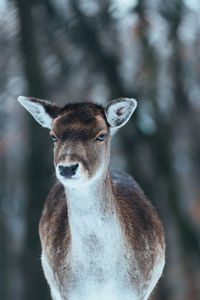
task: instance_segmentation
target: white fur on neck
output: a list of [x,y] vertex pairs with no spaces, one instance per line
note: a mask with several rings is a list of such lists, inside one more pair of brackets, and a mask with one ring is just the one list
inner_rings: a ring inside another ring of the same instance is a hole
[[[123,236],[116,211],[111,202],[109,192],[103,189],[100,182],[98,185],[90,187],[90,184],[81,190],[80,187],[74,188],[65,188],[67,197],[69,224],[72,237],[70,253],[68,258],[71,263],[75,278],[79,283],[75,290],[73,290],[69,296],[69,300],[94,300],[107,299],[111,300],[130,299],[136,299],[131,287],[131,285],[127,288],[128,282],[125,282],[124,275],[127,271],[128,266],[124,260],[124,243]],[[107,205],[106,210],[101,208],[104,206],[103,200]]]
[[[77,186],[68,186],[68,188],[65,188],[67,199],[69,219],[71,233],[72,239],[79,238],[84,238],[94,233],[99,240],[108,239],[108,232],[106,232],[106,226],[112,227],[118,223],[118,232],[120,229],[119,222],[115,211],[111,202],[112,193],[111,190],[111,186],[106,188],[103,183],[98,180],[92,184]],[[110,222],[116,223],[112,225]]]

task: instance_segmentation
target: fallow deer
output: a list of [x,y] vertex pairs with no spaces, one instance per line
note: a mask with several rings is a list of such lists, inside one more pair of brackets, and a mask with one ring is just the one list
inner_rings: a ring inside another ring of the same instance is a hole
[[42,248],[42,264],[45,276],[50,286],[52,299],[59,300],[141,300],[148,299],[163,271],[165,260],[165,245],[163,227],[155,210],[147,199],[139,186],[132,177],[122,172],[111,172],[109,167],[110,157],[110,141],[113,134],[129,120],[137,105],[136,100],[127,98],[114,100],[105,108],[100,105],[87,102],[83,103],[68,104],[61,108],[49,102],[33,98],[19,97],[18,100],[42,126],[50,129],[50,135],[54,143],[54,164],[58,181],[51,190],[46,201],[39,226],[39,230]]

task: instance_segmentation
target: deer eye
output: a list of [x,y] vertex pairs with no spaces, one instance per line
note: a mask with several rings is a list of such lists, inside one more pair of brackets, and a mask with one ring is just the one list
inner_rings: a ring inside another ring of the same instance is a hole
[[57,139],[54,135],[50,135],[51,138],[54,143],[58,140]]
[[104,141],[105,137],[105,134],[102,134],[98,136],[97,139],[99,141]]

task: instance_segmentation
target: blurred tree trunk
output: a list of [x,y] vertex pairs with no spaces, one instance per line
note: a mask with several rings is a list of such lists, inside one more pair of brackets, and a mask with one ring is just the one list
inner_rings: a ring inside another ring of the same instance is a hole
[[[50,0],[45,0],[44,4],[50,17],[53,17],[58,26],[66,28],[67,36],[77,47],[85,50],[90,56],[94,60],[94,64],[95,68],[101,72],[105,78],[106,78],[111,96],[112,99],[123,96],[130,97],[136,96],[136,92],[133,87],[131,91],[124,88],[119,72],[119,57],[114,53],[107,50],[101,40],[99,36],[98,29],[98,25],[93,23],[88,16],[84,15],[80,8],[79,1],[75,0],[70,0],[70,4],[72,9],[75,16],[76,22],[74,22],[74,25],[69,28],[69,21],[63,18],[60,13]],[[109,5],[109,1],[105,6],[105,10],[104,14],[108,17],[111,15],[108,13]],[[107,20],[108,24],[110,22]]]
[[7,234],[6,222],[5,217],[2,211],[3,202],[3,198],[5,193],[4,188],[5,190],[5,180],[3,175],[5,171],[5,161],[4,161],[2,156],[0,156],[0,162],[2,173],[1,171],[0,178],[0,209],[1,207],[0,214],[0,243],[1,247],[0,264],[0,270],[1,268],[0,275],[0,294],[3,299],[7,300],[7,293],[8,283],[7,285],[8,279],[8,274],[7,270],[8,268],[8,264],[7,245],[8,243],[6,238]]
[[[24,299],[34,300],[39,299],[49,299],[48,290],[44,288],[45,282],[43,278],[42,270],[40,260],[40,245],[38,231],[38,224],[42,209],[50,184],[50,171],[47,165],[49,154],[47,147],[47,139],[39,126],[38,127],[29,115],[27,119],[28,143],[29,153],[26,165],[27,166],[25,184],[27,191],[27,209],[26,216],[27,220],[26,237],[26,242],[24,251],[22,264],[24,268],[24,282],[25,292]],[[24,66],[24,75],[27,80],[27,96],[37,97],[45,99],[48,95],[42,68],[41,63],[39,59],[36,41],[34,29],[33,8],[34,10],[34,0],[29,1],[25,0],[16,0],[18,10],[20,25],[20,45]]]

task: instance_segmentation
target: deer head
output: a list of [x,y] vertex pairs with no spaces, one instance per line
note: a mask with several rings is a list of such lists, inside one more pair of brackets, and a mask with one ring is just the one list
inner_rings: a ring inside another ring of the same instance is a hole
[[110,139],[117,129],[125,125],[136,108],[137,104],[136,100],[127,98],[123,98],[112,101],[106,108],[96,104],[90,103],[83,103],[69,104],[61,108],[47,101],[32,98],[22,97],[17,98],[21,105],[25,107],[35,119],[39,123],[43,126],[50,129],[50,135],[54,144],[54,162],[57,178],[65,185],[71,185],[79,183],[87,184],[107,173],[110,157]]

